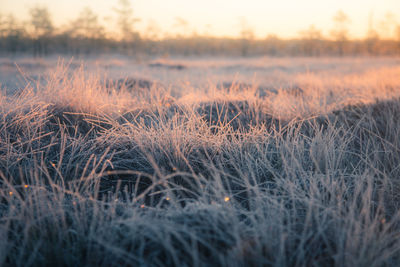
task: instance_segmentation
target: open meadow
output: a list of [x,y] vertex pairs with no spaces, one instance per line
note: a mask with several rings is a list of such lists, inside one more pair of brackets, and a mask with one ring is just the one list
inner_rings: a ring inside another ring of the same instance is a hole
[[136,58],[116,56],[77,58],[0,57],[0,241],[0,266],[400,266],[400,57],[384,57],[304,58],[300,57],[208,58]]

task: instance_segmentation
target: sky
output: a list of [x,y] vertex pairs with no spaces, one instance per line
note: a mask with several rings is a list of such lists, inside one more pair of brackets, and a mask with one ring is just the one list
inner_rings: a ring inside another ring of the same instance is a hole
[[[381,29],[388,34],[394,34],[394,28],[386,28],[382,22],[388,12],[392,13],[392,22],[400,23],[400,0],[200,0],[130,0],[135,16],[141,18],[136,27],[142,32],[146,32],[150,25],[164,32],[177,33],[195,31],[200,34],[208,33],[217,36],[227,36],[234,37],[239,36],[241,21],[245,21],[248,27],[253,29],[256,37],[262,38],[272,34],[285,38],[293,38],[298,37],[300,32],[308,28],[312,24],[327,37],[334,26],[332,18],[339,9],[350,17],[349,32],[353,38],[363,38],[368,28],[369,17],[377,30]],[[36,5],[47,6],[52,16],[54,23],[58,26],[65,24],[77,17],[82,8],[88,7],[98,14],[101,21],[112,31],[115,26],[112,22],[116,15],[112,8],[118,6],[118,0],[0,0],[0,14],[12,13],[20,19],[25,20],[29,19],[29,9]],[[186,28],[177,26],[177,18],[182,19],[188,23]]]

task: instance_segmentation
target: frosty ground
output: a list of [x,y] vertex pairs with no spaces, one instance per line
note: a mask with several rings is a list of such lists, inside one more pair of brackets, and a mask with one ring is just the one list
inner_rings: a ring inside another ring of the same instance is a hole
[[210,265],[233,266],[395,266],[400,264],[400,179],[400,60],[396,58],[263,58],[237,59],[160,58],[156,59],[109,56],[96,58],[75,59],[14,57],[0,58],[0,81],[2,88],[0,116],[0,265],[54,265],[199,266]]

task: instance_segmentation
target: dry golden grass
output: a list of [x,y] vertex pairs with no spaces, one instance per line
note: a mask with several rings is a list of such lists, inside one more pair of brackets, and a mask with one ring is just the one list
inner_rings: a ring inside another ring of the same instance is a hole
[[[212,79],[200,86],[197,82],[196,69],[208,62],[182,62],[188,65],[187,81],[166,86],[166,81],[153,83],[147,88],[136,88],[108,82],[103,75],[80,68],[70,70],[60,63],[41,83],[29,83],[15,95],[0,95],[0,265],[25,266],[59,265],[128,266],[146,265],[299,266],[395,266],[400,264],[399,169],[400,155],[400,67],[387,65],[369,68],[360,72],[332,71],[294,73],[291,86],[283,74],[268,85],[263,79],[250,81],[233,80],[227,87]],[[352,60],[332,61],[345,69]],[[249,62],[251,66],[264,67],[260,62]],[[276,59],[281,65],[290,66],[289,62]]]

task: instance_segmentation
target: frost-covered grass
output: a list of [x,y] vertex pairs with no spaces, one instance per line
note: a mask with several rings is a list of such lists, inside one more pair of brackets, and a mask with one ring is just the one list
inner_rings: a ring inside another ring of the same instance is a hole
[[0,111],[0,266],[83,266],[166,266],[400,266],[400,67],[392,66],[366,69],[361,72],[336,74],[309,72],[295,75],[296,87],[275,80],[269,85],[246,84],[236,81],[224,86],[210,80],[207,86],[194,86],[189,75],[179,88],[155,82],[146,88],[107,82],[103,76],[78,68],[72,71],[61,62],[41,83],[27,82],[26,87],[14,95],[2,94]]

